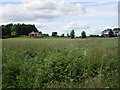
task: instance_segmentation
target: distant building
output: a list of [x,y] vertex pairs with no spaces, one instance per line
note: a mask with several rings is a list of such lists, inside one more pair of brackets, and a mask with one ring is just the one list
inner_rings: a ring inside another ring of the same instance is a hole
[[34,32],[29,33],[29,36],[40,37],[49,37],[49,34],[42,34],[42,32],[36,32],[32,31]]
[[30,33],[29,32],[29,36],[41,37],[42,37],[42,33],[38,32],[34,32],[34,31]]

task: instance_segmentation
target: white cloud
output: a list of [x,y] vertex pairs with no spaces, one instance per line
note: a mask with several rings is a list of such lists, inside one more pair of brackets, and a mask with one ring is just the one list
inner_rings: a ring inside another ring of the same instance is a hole
[[5,21],[29,21],[27,20],[31,21],[34,20],[34,21],[39,19],[40,20],[46,20],[53,19],[69,15],[80,15],[84,14],[85,10],[84,6],[80,4],[76,4],[74,5],[66,2],[60,1],[62,2],[45,1],[41,0],[22,0],[24,1],[20,4],[15,5],[17,4],[12,5],[14,4],[12,4],[2,5],[0,8],[2,7],[2,11],[1,13],[3,17],[2,16],[4,22]]
[[21,0],[0,0],[0,2],[19,2]]
[[73,2],[119,2],[119,0],[51,0],[54,1],[60,1]]
[[[95,4],[99,5],[97,6],[87,7],[86,10],[86,15],[84,16],[109,16],[107,17],[112,16],[118,16],[118,3],[113,3],[106,5],[108,4],[104,5],[100,5],[101,3],[100,2]],[[104,2],[104,4],[105,4],[105,3]]]
[[[73,2],[119,2],[119,0],[113,0],[115,1],[111,0],[98,0],[100,1],[92,0],[46,0],[49,1],[60,1]],[[39,1],[37,0],[0,0],[0,2],[15,2],[22,1],[26,2],[31,1]],[[43,1],[44,0],[42,0],[42,1]]]
[[102,28],[104,29],[102,30],[109,29],[107,28],[111,29],[118,28],[118,26],[107,26]]
[[83,24],[72,22],[68,24],[69,25],[64,26],[64,30],[70,30],[75,29],[73,30],[84,29],[89,29],[90,28],[87,24]]

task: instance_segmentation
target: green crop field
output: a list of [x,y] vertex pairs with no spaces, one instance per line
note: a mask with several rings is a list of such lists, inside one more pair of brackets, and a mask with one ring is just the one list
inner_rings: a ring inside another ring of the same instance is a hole
[[119,65],[120,65],[118,61],[119,60],[118,53],[118,38],[100,38],[95,39],[90,38],[92,39],[64,39],[12,39],[8,39],[2,40],[2,69],[3,67],[2,82],[3,88],[115,88],[119,87],[118,72]]

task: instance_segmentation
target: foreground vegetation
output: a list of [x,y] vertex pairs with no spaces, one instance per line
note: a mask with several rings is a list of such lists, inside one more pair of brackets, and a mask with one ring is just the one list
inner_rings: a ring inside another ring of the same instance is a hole
[[3,65],[2,63],[3,69],[3,88],[115,88],[119,87],[118,74],[119,63],[118,60],[119,60],[118,55],[118,38],[104,38],[104,41],[103,39],[79,40],[54,40],[50,39],[46,40],[42,39],[35,39],[31,40],[21,39],[7,39],[3,40]]

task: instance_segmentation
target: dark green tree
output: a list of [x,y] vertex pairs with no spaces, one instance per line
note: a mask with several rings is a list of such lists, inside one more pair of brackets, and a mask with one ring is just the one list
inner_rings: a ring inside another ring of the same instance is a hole
[[70,37],[73,39],[75,37],[75,33],[73,29],[70,34]]
[[109,29],[108,35],[109,37],[113,37],[114,35],[114,31],[113,33],[112,29]]
[[71,37],[70,36],[67,32],[67,37]]
[[86,32],[84,31],[81,32],[81,37],[84,38],[86,38]]
[[23,35],[28,35],[30,32],[35,31],[33,32],[38,32],[37,27],[36,29],[35,25],[33,25],[27,24],[29,25],[21,24],[17,24],[16,27],[16,31],[18,35],[18,36]]
[[13,27],[12,25],[11,32],[11,36],[14,37],[18,36],[18,34],[17,29],[18,29],[16,25],[14,25]]
[[16,37],[17,36],[17,32],[15,31],[14,30],[11,34],[11,36]]
[[120,28],[115,28],[113,29],[114,35],[115,36],[119,36],[120,30]]
[[52,32],[52,36],[54,37],[57,37],[57,32]]
[[11,31],[12,33],[11,29],[13,25],[12,22],[11,24],[3,25],[0,26],[2,31],[2,38],[6,38],[11,36]]
[[59,37],[64,37],[64,34],[63,34]]
[[49,34],[46,34],[47,37],[49,37]]
[[27,35],[29,34],[29,33],[33,31],[38,32],[37,27],[36,29],[35,25],[27,24],[13,24],[15,25],[11,24],[6,24],[8,25],[1,25],[0,27],[2,31],[2,37],[5,38],[13,36]]

